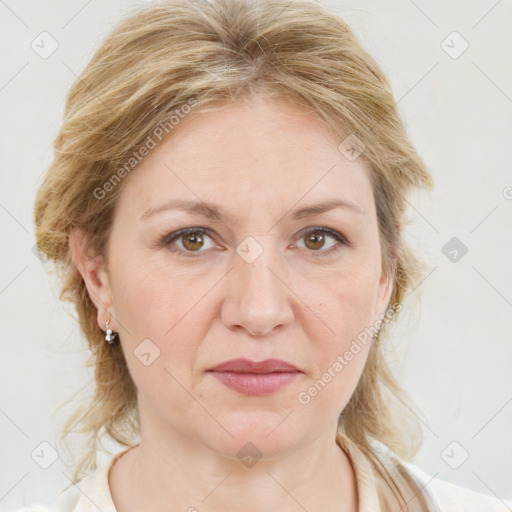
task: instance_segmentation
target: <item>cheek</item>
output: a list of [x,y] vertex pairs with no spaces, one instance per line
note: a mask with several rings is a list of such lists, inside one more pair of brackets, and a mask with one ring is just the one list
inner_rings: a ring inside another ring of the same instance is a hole
[[320,317],[329,329],[328,346],[334,346],[338,349],[341,349],[362,331],[370,326],[373,319],[374,304],[378,287],[377,278],[373,266],[359,267],[353,271],[335,274],[331,272],[328,280],[322,280],[322,286],[314,292],[319,305]]
[[191,378],[194,371],[194,363],[199,344],[204,336],[200,319],[197,303],[200,295],[194,299],[195,294],[189,291],[185,294],[179,279],[175,277],[175,286],[169,285],[169,281],[153,268],[150,273],[147,268],[132,268],[128,279],[119,275],[115,309],[120,321],[123,325],[122,346],[129,371],[138,389],[140,404],[152,404],[151,415],[156,409],[160,414],[172,403],[172,408],[185,409],[190,405],[190,398],[183,388],[190,389],[193,385]]
[[[304,388],[298,398],[299,403],[322,412],[321,415],[328,418],[340,414],[350,399],[362,374],[372,342],[371,334],[367,332],[371,310],[364,298],[361,288],[357,291],[352,289],[345,292],[341,290],[331,291],[329,295],[333,300],[321,304],[322,319],[329,327],[328,335],[323,328],[322,334],[310,337],[313,341],[311,358],[315,363],[311,366],[314,370],[308,383],[309,387]],[[334,331],[334,336],[330,331]]]
[[113,294],[115,298],[115,311],[121,322],[125,325],[129,337],[134,342],[140,339],[153,336],[157,339],[163,341],[171,336],[182,318],[191,313],[202,294],[204,286],[197,283],[191,283],[187,277],[187,273],[176,269],[157,261],[152,261],[145,255],[138,257],[133,252],[129,259],[118,256],[115,269],[113,283]]
[[204,331],[207,323],[201,315],[201,305],[197,303],[204,293],[202,287],[187,286],[185,280],[175,273],[172,279],[164,274],[167,270],[148,265],[135,265],[132,260],[129,268],[119,265],[114,276],[112,289],[115,300],[116,317],[121,325],[122,344],[128,366],[134,380],[142,391],[154,388],[162,389],[176,386],[176,392],[180,389],[177,381],[188,387],[193,368],[194,358],[201,340],[205,335]]
[[[376,290],[374,279],[370,267],[352,273],[340,275],[329,280],[329,284],[324,286],[321,294],[317,292],[317,315],[320,320],[316,320],[316,335],[312,330],[308,333],[311,340],[316,340],[312,348],[315,361],[315,378],[321,380],[319,386],[325,385],[330,389],[326,394],[322,393],[327,401],[334,401],[338,406],[341,401],[348,400],[363,370],[371,344],[373,303]],[[313,328],[313,323],[309,326]]]

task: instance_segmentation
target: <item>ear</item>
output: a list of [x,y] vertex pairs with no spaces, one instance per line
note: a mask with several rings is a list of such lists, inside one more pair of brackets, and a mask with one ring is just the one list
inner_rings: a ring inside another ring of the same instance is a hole
[[108,277],[102,257],[87,249],[87,236],[82,229],[73,229],[69,237],[69,245],[73,262],[82,276],[86,286],[89,296],[97,310],[97,321],[100,328],[105,331],[106,323],[109,320],[109,326],[114,331],[119,331],[118,325],[115,319],[116,317]]
[[391,267],[387,273],[387,275],[382,269],[378,287],[377,301],[375,315],[375,323],[386,313],[393,290],[394,283],[398,259],[398,249],[394,246],[393,253],[393,258],[391,263]]

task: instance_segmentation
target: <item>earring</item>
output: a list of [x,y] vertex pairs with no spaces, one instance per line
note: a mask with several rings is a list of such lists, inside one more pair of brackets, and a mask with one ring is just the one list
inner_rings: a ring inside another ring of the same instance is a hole
[[109,327],[109,321],[111,320],[107,320],[106,325],[106,333],[105,340],[109,342],[108,343],[112,345],[116,343],[116,341],[117,333],[114,333]]

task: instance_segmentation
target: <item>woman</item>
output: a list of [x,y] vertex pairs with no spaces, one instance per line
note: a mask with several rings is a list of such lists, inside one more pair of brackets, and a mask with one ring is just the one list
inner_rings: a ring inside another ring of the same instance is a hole
[[[433,188],[432,177],[411,143],[399,117],[388,80],[345,23],[309,0],[244,0],[193,1],[173,0],[147,6],[121,22],[103,43],[68,94],[64,123],[55,143],[55,158],[39,191],[34,211],[39,248],[62,269],[62,297],[75,303],[82,331],[90,344],[96,380],[95,396],[67,422],[65,433],[81,431],[91,436],[87,451],[74,467],[73,482],[58,498],[51,510],[82,512],[93,510],[126,512],[152,510],[218,511],[407,511],[505,510],[503,501],[434,478],[409,462],[421,445],[421,429],[399,408],[393,409],[393,397],[408,401],[384,360],[386,333],[400,312],[404,296],[421,277],[424,266],[403,240],[408,195],[414,188]],[[103,432],[127,448],[97,469],[96,451]]]

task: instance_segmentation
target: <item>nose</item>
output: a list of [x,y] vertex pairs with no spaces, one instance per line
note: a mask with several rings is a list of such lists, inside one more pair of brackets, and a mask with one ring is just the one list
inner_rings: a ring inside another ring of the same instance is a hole
[[235,253],[233,267],[228,276],[227,293],[222,308],[222,320],[225,326],[231,329],[243,329],[252,335],[263,336],[283,327],[293,321],[294,315],[292,306],[294,295],[286,283],[286,270],[284,266],[279,264],[277,258],[273,258],[269,249],[265,249],[261,255],[252,263],[248,263]]

